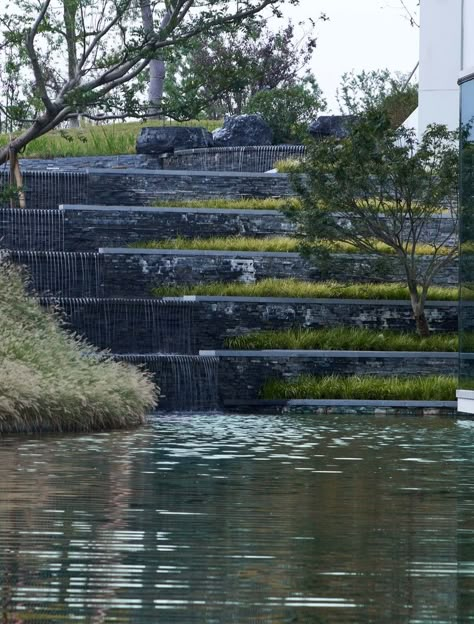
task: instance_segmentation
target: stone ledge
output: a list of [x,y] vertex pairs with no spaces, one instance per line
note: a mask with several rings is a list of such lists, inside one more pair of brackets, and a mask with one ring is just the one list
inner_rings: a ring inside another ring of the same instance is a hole
[[[179,300],[198,302],[221,303],[251,303],[260,304],[264,303],[277,304],[321,304],[326,305],[330,304],[341,305],[360,305],[405,306],[411,310],[411,304],[408,300],[372,299],[364,299],[322,298],[296,298],[274,297],[254,297],[232,296],[212,296],[190,295],[185,295],[181,297],[161,297],[160,299],[168,301],[181,301]],[[442,301],[430,300],[425,303],[425,307],[429,308],[454,307],[458,307],[459,301]]]
[[296,358],[300,357],[309,358],[373,358],[396,359],[418,359],[422,358],[429,359],[457,360],[459,356],[457,352],[435,352],[413,351],[364,351],[342,350],[200,350],[199,355],[205,357],[209,356],[230,358],[266,358],[270,359],[281,358]]
[[195,207],[191,208],[185,207],[136,206],[119,206],[97,205],[88,205],[82,204],[78,205],[70,204],[60,205],[59,209],[65,211],[86,211],[131,212],[185,214],[205,214],[251,216],[271,216],[284,218],[278,210],[224,209],[201,207],[203,208]]
[[101,176],[116,175],[122,176],[133,175],[160,177],[174,176],[181,177],[219,178],[223,177],[238,178],[255,178],[270,179],[274,178],[287,179],[289,174],[283,173],[266,173],[244,172],[222,171],[189,170],[159,169],[149,169],[127,168],[116,169],[102,168],[85,168],[84,171],[92,175],[97,174]]

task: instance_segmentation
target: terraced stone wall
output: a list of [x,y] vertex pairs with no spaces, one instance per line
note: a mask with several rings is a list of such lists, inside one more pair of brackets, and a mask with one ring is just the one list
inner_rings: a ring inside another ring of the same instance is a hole
[[216,351],[215,355],[219,356],[219,389],[221,402],[243,398],[247,400],[260,398],[260,392],[266,380],[274,378],[292,378],[302,374],[323,375],[341,374],[374,375],[384,376],[397,375],[418,375],[457,374],[457,354],[434,354],[430,356],[425,353],[392,353],[382,352],[371,354],[356,351],[336,354],[329,352],[317,352],[316,357],[309,352],[282,351],[278,356],[276,351],[271,354],[255,351],[248,353],[242,352]]

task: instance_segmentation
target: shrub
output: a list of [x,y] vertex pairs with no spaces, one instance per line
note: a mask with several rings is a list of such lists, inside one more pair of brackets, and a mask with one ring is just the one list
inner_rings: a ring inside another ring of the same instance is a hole
[[250,100],[246,108],[246,113],[260,113],[272,129],[273,133],[273,143],[278,144],[292,142],[302,142],[308,137],[307,128],[308,124],[313,120],[324,106],[321,90],[313,81],[306,81],[299,85],[258,91]]
[[130,427],[141,424],[156,402],[156,390],[148,375],[127,364],[112,361],[106,353],[100,352],[80,338],[65,331],[54,314],[43,309],[36,300],[26,295],[23,278],[19,269],[0,263],[0,315],[2,319],[0,330],[0,432],[71,431],[86,431]]

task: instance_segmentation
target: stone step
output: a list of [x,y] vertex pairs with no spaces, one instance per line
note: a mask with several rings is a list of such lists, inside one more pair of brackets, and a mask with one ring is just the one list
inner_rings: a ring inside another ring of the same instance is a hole
[[[85,252],[23,251],[14,250],[6,252],[12,261],[27,268],[31,279],[31,286],[38,294],[68,297],[149,297],[154,286],[165,284],[174,285],[206,283],[215,281],[252,283],[265,278],[294,278],[313,281],[332,280],[344,282],[370,282],[374,281],[397,282],[404,278],[392,257],[369,256],[360,254],[338,254],[332,256],[330,264],[313,265],[296,253],[154,250],[119,248],[115,249],[100,249],[99,253]],[[436,275],[434,283],[453,286],[457,280],[457,267],[455,261]]]
[[[297,228],[281,212],[272,210],[242,210],[195,208],[64,205],[58,210],[16,209],[0,209],[0,241],[4,248],[43,251],[96,251],[101,247],[124,247],[139,242],[180,237],[188,238],[236,235],[258,237],[293,235]],[[452,219],[445,215],[439,215],[427,223],[420,238],[421,243],[441,238],[446,239],[446,244],[455,244],[456,239],[452,233]]]
[[[200,349],[223,349],[227,338],[258,331],[291,329],[295,327],[316,328],[347,325],[372,329],[386,329],[408,331],[415,331],[410,304],[406,301],[385,301],[322,299],[294,299],[226,297],[144,298],[42,297],[38,300],[45,307],[60,310],[68,328],[98,347],[117,353],[164,353],[197,354]],[[426,311],[431,330],[435,332],[455,331],[457,326],[457,304],[453,302],[428,302]]]
[[[207,348],[222,348],[227,338],[258,331],[291,329],[295,327],[316,328],[334,327],[342,325],[381,330],[415,331],[416,327],[413,317],[411,305],[408,301],[351,299],[305,299],[291,298],[215,297],[192,296],[181,298],[165,298],[166,301],[187,301],[194,302],[195,331],[197,335],[197,343]],[[454,301],[428,301],[426,305],[426,313],[430,329],[435,332],[457,331],[458,315],[458,304]]]
[[[403,274],[394,257],[389,255],[381,256],[358,254],[333,254],[329,260],[324,258],[314,265],[296,253],[168,250],[152,249],[103,248],[98,251],[104,256],[106,265],[107,296],[143,296],[149,294],[154,286],[162,284],[176,285],[206,283],[219,281],[252,283],[267,278],[292,278],[311,281],[370,282],[376,281],[391,282],[403,281]],[[445,266],[435,277],[434,283],[445,285],[456,285],[458,276],[457,265],[455,261]],[[426,256],[422,262],[427,263],[431,258]]]
[[199,355],[210,357],[217,357],[219,361],[219,393],[221,402],[243,399],[250,400],[258,399],[265,381],[274,378],[290,378],[305,374],[323,376],[335,374],[348,375],[372,375],[383,376],[398,375],[403,376],[436,375],[441,373],[445,375],[456,375],[458,368],[458,354],[439,352],[395,352],[385,351],[273,350],[248,351],[238,350],[202,350]]

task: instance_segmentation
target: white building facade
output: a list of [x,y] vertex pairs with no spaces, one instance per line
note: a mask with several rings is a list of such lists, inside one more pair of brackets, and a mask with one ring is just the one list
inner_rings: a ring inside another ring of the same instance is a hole
[[[448,63],[443,67],[444,79],[440,80],[434,94],[439,96],[442,107],[438,115],[444,115],[452,128],[460,124],[466,131],[461,140],[460,204],[459,209],[460,223],[459,232],[460,242],[459,275],[460,283],[459,328],[460,347],[459,370],[458,411],[462,413],[474,414],[474,326],[474,254],[472,250],[474,242],[474,61],[474,0],[424,0],[425,12],[430,6],[455,5],[459,31],[457,37],[447,41],[444,47],[449,50],[449,67],[455,67],[455,50],[459,51],[458,91],[451,94],[452,83],[448,76]],[[436,114],[435,101],[426,88],[424,100],[426,104],[425,111],[430,107],[432,114]],[[435,72],[425,72],[426,85],[430,85],[428,77],[435,86]],[[439,27],[442,14],[437,15]],[[456,124],[456,110],[460,111]],[[436,59],[440,58],[440,53],[436,53]],[[423,116],[426,112],[421,111],[419,115]]]
[[420,55],[418,129],[421,134],[429,123],[443,123],[453,130],[459,126],[459,90],[458,81],[460,77],[474,72],[474,0],[420,0]]

